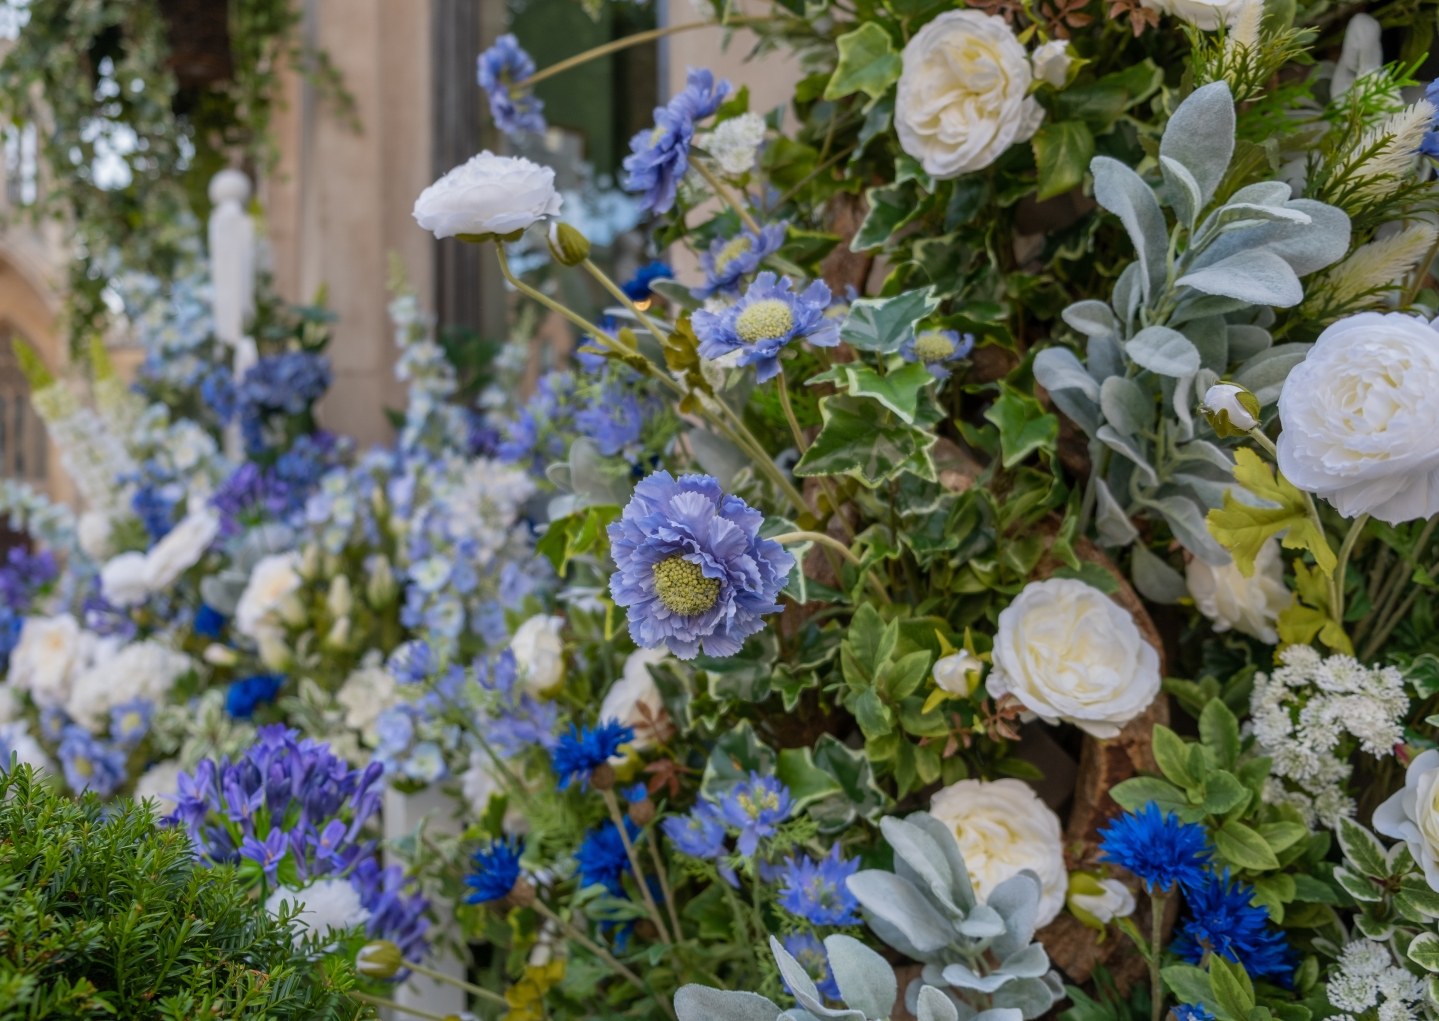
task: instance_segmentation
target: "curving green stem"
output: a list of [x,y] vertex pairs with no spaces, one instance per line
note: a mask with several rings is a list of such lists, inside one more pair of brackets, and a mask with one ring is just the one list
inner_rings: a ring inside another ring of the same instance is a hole
[[551,65],[527,78],[512,84],[512,88],[530,87],[543,80],[593,60],[630,47],[681,32],[713,27],[731,29],[750,24],[769,22],[777,18],[761,17],[740,17],[718,22],[702,21],[672,25],[633,34],[601,45]]
[[430,1021],[446,1021],[445,1016],[426,1011],[418,1008],[402,1005],[394,1001],[351,990],[348,995],[353,999],[371,1006],[387,1009],[415,1016]]
[[619,809],[617,799],[612,789],[603,789],[601,794],[627,853],[631,868],[644,901],[662,942],[668,945],[673,943],[663,919],[654,901],[636,852],[628,834],[623,815]]
[[626,306],[650,332],[657,341],[663,341],[664,335],[647,315],[631,298],[587,257],[579,264],[587,271],[613,296]]
[[1334,619],[1342,628],[1344,616],[1345,580],[1347,564],[1355,544],[1370,516],[1366,513],[1361,513],[1353,521],[1342,543],[1335,571],[1337,582],[1337,602],[1334,608]]
[[488,1001],[508,1007],[508,1002],[505,997],[490,990],[453,977],[436,970],[406,960],[403,965],[410,970],[439,982],[450,984]]
[[[861,559],[845,544],[824,533],[809,531],[793,531],[771,537],[772,540],[782,545],[806,542],[813,542],[839,553],[856,567],[864,567]],[[888,604],[892,601],[885,587],[872,570],[865,570],[865,576],[883,602]]]
[[677,1016],[669,999],[655,994],[637,974],[616,959],[607,949],[590,939],[571,924],[563,919],[538,897],[529,905],[540,915],[553,922],[568,937],[587,949],[605,962],[618,975],[623,978],[645,995],[653,997],[665,1011],[672,1020]]
[[705,180],[716,193],[718,197],[732,208],[738,215],[748,230],[752,233],[758,235],[760,231],[760,227],[746,208],[733,194],[723,182],[697,158],[692,158],[689,163]]
[[1151,933],[1152,937],[1149,962],[1152,1004],[1151,1015],[1152,1021],[1160,1021],[1164,1016],[1163,1006],[1164,996],[1161,973],[1161,952],[1164,914],[1168,893],[1154,889],[1150,894],[1152,917]]

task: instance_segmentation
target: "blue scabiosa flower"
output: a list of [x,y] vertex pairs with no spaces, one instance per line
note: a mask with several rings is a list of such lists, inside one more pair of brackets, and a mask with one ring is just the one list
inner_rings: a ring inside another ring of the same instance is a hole
[[728,80],[715,80],[712,70],[688,68],[686,87],[670,101],[670,106],[684,113],[693,121],[702,120],[714,114],[733,90]]
[[651,299],[653,293],[650,286],[655,280],[672,279],[674,275],[673,269],[663,261],[654,260],[639,269],[633,277],[621,286],[621,290],[630,300],[640,304]]
[[[835,980],[823,945],[815,935],[808,933],[794,933],[784,938],[782,942],[786,951],[790,953],[814,982],[817,989],[824,996],[833,1000],[841,999],[840,990]],[[792,992],[785,982],[785,990]]]
[[845,880],[858,871],[859,859],[845,860],[841,858],[839,844],[834,844],[829,855],[817,863],[806,855],[797,861],[791,857],[781,879],[785,886],[777,900],[786,910],[817,925],[838,926],[859,924],[858,902],[848,889]]
[[98,741],[83,727],[70,723],[62,729],[59,755],[67,783],[76,794],[91,791],[103,797],[110,795],[126,778],[125,763],[126,755],[122,750]]
[[147,699],[137,698],[112,708],[110,733],[113,740],[122,746],[132,746],[140,741],[149,730],[154,708],[153,704]]
[[740,829],[738,849],[745,857],[754,855],[760,839],[773,836],[779,824],[789,817],[792,807],[792,800],[787,787],[775,777],[764,777],[752,772],[750,780],[736,784],[720,803],[721,815],[727,823]]
[[791,341],[802,338],[815,346],[830,347],[837,345],[840,339],[839,322],[824,315],[832,294],[822,280],[816,280],[801,294],[794,293],[788,276],[777,280],[773,272],[760,272],[739,302],[716,313],[700,310],[692,315],[692,324],[700,343],[698,351],[702,357],[716,360],[732,356],[735,364],[757,366],[757,382],[764,382],[776,376],[780,369],[778,355]]
[[[575,856],[580,868],[582,882],[585,887],[599,883],[616,896],[624,896],[622,877],[629,867],[628,855],[618,830],[612,821],[607,820],[598,827],[588,832]],[[637,839],[640,831],[634,823],[625,816],[624,821],[631,844]]]
[[1250,904],[1255,893],[1252,887],[1231,879],[1227,868],[1223,874],[1206,873],[1200,883],[1184,883],[1185,901],[1193,917],[1183,923],[1171,947],[1178,955],[1190,963],[1199,964],[1209,952],[1243,966],[1249,975],[1274,980],[1288,987],[1294,967],[1294,956],[1282,931],[1270,926],[1267,909]]
[[1117,864],[1141,878],[1149,890],[1169,891],[1177,882],[1187,887],[1203,883],[1207,874],[1204,868],[1210,857],[1207,834],[1201,825],[1181,823],[1177,815],[1166,815],[1152,801],[1136,813],[1126,813],[1113,821],[1107,829],[1100,831],[1102,859]]
[[716,82],[712,72],[707,69],[689,69],[686,88],[665,106],[655,109],[655,127],[638,132],[631,140],[631,154],[622,163],[627,175],[624,186],[627,191],[643,193],[640,203],[641,209],[663,214],[673,207],[678,184],[688,170],[688,160],[696,121],[712,115],[732,89],[727,81]]
[[525,131],[544,133],[547,127],[543,114],[544,103],[527,87],[515,87],[516,83],[523,82],[535,73],[536,67],[532,58],[521,48],[515,35],[508,33],[499,37],[493,45],[479,56],[477,63],[477,83],[487,92],[492,119],[499,130],[510,137]]
[[588,727],[576,728],[572,723],[569,735],[561,735],[552,755],[553,768],[560,779],[559,788],[564,789],[577,779],[586,787],[594,770],[618,753],[620,747],[634,740],[634,730],[611,719],[592,729]]
[[1216,1017],[1201,1004],[1179,1004],[1172,1009],[1178,1021],[1216,1021]]
[[285,680],[285,675],[269,674],[258,674],[232,682],[226,692],[226,709],[229,715],[237,719],[250,719],[259,705],[273,701],[278,694]]
[[474,871],[466,876],[464,882],[475,890],[465,898],[469,904],[480,904],[499,900],[509,895],[520,875],[520,857],[524,846],[512,838],[508,841],[492,841],[488,848],[478,851],[473,857]]
[[629,633],[639,646],[653,649],[663,644],[680,659],[694,659],[702,645],[707,656],[735,656],[748,636],[764,629],[763,615],[781,611],[776,599],[795,561],[778,543],[757,536],[764,517],[737,497],[724,495],[717,480],[707,475],[686,475],[677,480],[662,470],[639,482],[619,521],[607,526],[617,570],[611,577],[610,591],[617,604],[628,609]]
[[907,362],[922,362],[936,380],[948,379],[952,372],[945,363],[957,361],[967,356],[974,348],[975,338],[970,334],[961,335],[955,330],[934,330],[924,332],[907,340],[898,351]]
[[741,279],[756,271],[764,258],[778,250],[784,243],[788,223],[781,222],[764,226],[757,235],[747,229],[732,238],[716,238],[705,253],[701,255],[701,265],[705,273],[705,281],[702,286],[690,289],[694,298],[706,299],[717,293],[738,294]]

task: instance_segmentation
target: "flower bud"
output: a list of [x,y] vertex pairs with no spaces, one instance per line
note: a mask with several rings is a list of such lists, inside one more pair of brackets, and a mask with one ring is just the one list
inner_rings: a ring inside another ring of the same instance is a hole
[[284,595],[277,604],[277,611],[282,621],[293,627],[300,627],[308,622],[308,614],[304,604],[294,593],[290,592]]
[[389,559],[383,555],[377,555],[367,560],[367,570],[369,575],[366,587],[366,598],[371,607],[377,610],[382,609],[390,604],[397,595],[397,587]]
[[287,673],[293,665],[293,653],[284,640],[282,632],[273,628],[263,628],[257,636],[260,658],[267,668],[276,673]]
[[949,694],[963,698],[971,694],[978,684],[983,667],[982,660],[964,649],[941,658],[934,664],[933,675],[937,687]]
[[1209,387],[1200,406],[1200,410],[1220,437],[1231,437],[1245,434],[1258,425],[1261,407],[1257,398],[1244,388],[1232,383],[1221,382]]
[[388,517],[388,503],[385,492],[383,487],[376,485],[371,492],[371,500],[373,513],[378,520],[383,521]]
[[356,960],[356,969],[359,973],[369,977],[385,979],[393,977],[404,965],[403,956],[399,947],[393,942],[386,940],[377,940],[367,944],[359,950]]
[[325,638],[325,646],[334,649],[343,649],[346,645],[350,636],[351,626],[351,620],[347,615],[334,621]]
[[654,802],[647,797],[639,801],[630,804],[628,810],[629,819],[641,828],[647,826],[655,818],[656,810]]
[[504,899],[510,907],[525,908],[534,902],[536,894],[534,886],[523,877],[519,877],[515,882],[509,893]]
[[1108,923],[1118,918],[1128,917],[1135,909],[1136,903],[1132,892],[1120,881],[1103,877],[1096,873],[1077,870],[1069,873],[1067,905],[1074,916],[1085,925],[1102,931]]
[[338,555],[327,551],[323,556],[322,564],[323,576],[327,579],[333,578],[342,571],[343,562]]
[[615,769],[607,762],[603,762],[594,768],[590,777],[590,784],[596,789],[602,791],[612,790],[616,781]]
[[228,646],[217,643],[211,643],[203,652],[203,659],[211,665],[229,667],[239,662],[240,658],[238,651]]
[[590,243],[580,231],[565,223],[553,222],[550,227],[548,234],[550,252],[555,259],[566,266],[576,266],[590,256]]
[[350,582],[347,576],[343,574],[337,574],[330,584],[326,601],[329,614],[335,618],[345,617],[349,614],[353,606],[353,597]]
[[320,576],[321,564],[321,551],[318,545],[314,543],[308,543],[303,550],[298,572],[304,580],[311,581],[315,580]]

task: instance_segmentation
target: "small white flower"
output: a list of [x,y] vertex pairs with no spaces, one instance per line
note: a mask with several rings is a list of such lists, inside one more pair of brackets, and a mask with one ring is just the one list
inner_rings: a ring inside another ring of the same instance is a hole
[[429,783],[444,777],[447,769],[443,754],[436,742],[426,741],[416,745],[403,767],[404,772],[409,778]]
[[167,647],[152,639],[144,639],[115,650],[111,643],[100,642],[93,662],[76,677],[66,708],[70,716],[93,733],[101,733],[108,724],[111,708],[136,699],[144,699],[156,705],[162,703],[177,679],[193,668],[191,657]]
[[420,226],[441,238],[463,235],[507,234],[522,231],[546,216],[555,216],[560,212],[562,201],[554,186],[554,171],[521,157],[499,157],[486,150],[452,170],[422,192],[415,202],[413,216]]
[[1253,576],[1245,578],[1233,561],[1223,567],[1214,567],[1197,557],[1192,558],[1186,568],[1186,579],[1190,593],[1200,611],[1213,622],[1216,633],[1234,629],[1272,645],[1279,641],[1276,625],[1278,615],[1292,603],[1292,595],[1283,580],[1283,560],[1278,540],[1271,538],[1263,544],[1256,559]]
[[235,616],[236,629],[242,634],[258,639],[261,622],[273,611],[277,610],[284,598],[299,588],[302,580],[298,572],[299,554],[294,551],[269,555],[257,561],[238,603]]
[[565,666],[560,632],[565,620],[556,616],[536,615],[522,623],[511,640],[510,645],[525,685],[531,694],[538,695],[550,692],[563,681]]
[[363,924],[370,919],[370,912],[362,904],[358,893],[348,879],[321,879],[298,891],[280,887],[273,891],[265,901],[265,908],[270,914],[278,916],[283,902],[304,905],[296,918],[296,946],[309,934],[323,936],[332,931],[340,934]]
[[936,660],[932,672],[937,687],[950,694],[960,697],[965,697],[972,693],[978,683],[984,664],[978,657],[964,649]]
[[764,143],[766,128],[765,120],[759,115],[754,113],[746,113],[722,122],[711,132],[702,134],[695,139],[696,144],[713,155],[727,174],[734,175],[745,173],[753,167],[758,149]]
[[[1211,423],[1222,436],[1230,436],[1248,432],[1258,425],[1259,403],[1252,393],[1235,384],[1221,382],[1213,385],[1206,392],[1200,408],[1201,412],[1210,417]],[[1225,417],[1220,419],[1221,411]]]
[[211,508],[207,506],[189,513],[145,555],[150,591],[161,591],[168,588],[182,573],[197,563],[218,534],[220,525],[219,515]]
[[369,737],[373,739],[376,722],[382,712],[396,702],[397,682],[379,661],[378,656],[367,656],[366,661],[347,678],[336,694],[336,701],[346,712],[345,725]]
[[17,644],[11,655],[8,676],[9,681],[17,690],[28,690],[35,703],[42,708],[58,708],[68,700],[75,672],[81,667],[88,648],[94,644],[94,635],[82,641],[82,630],[74,617],[67,613],[51,617],[30,617],[25,619]]
[[103,596],[111,605],[124,608],[137,605],[147,599],[151,593],[149,564],[144,553],[132,551],[120,554],[110,559],[102,568],[100,574],[101,591]]
[[1056,39],[1040,45],[1034,52],[1031,59],[1036,77],[1058,88],[1065,84],[1073,60],[1069,53],[1069,45],[1066,40]]
[[1127,917],[1133,913],[1136,907],[1135,895],[1122,883],[1115,879],[1101,879],[1097,881],[1104,889],[1103,894],[1071,894],[1069,900],[1078,907],[1106,924],[1116,918]]
[[[633,749],[643,751],[668,738],[674,731],[659,691],[648,669],[649,665],[659,663],[669,656],[668,650],[662,646],[655,649],[640,649],[630,654],[625,661],[622,677],[615,682],[606,694],[599,712],[599,721],[616,720],[634,730]],[[617,756],[611,761],[622,761],[624,756]]]

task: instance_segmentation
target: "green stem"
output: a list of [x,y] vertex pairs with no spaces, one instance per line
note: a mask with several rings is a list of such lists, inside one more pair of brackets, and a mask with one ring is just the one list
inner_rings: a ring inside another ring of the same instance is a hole
[[613,971],[647,996],[652,996],[672,1019],[676,1018],[673,1008],[668,1000],[655,994],[638,975],[615,958],[608,950],[591,940],[572,925],[564,920],[537,897],[531,905],[536,912],[555,923],[565,935],[584,947],[608,964]]
[[639,862],[638,856],[628,834],[623,814],[619,810],[618,802],[612,789],[605,789],[601,794],[627,853],[631,868],[644,901],[660,936],[661,941],[671,946],[673,942],[668,933],[667,928],[655,902]]
[[585,269],[607,290],[622,303],[638,318],[654,337],[658,341],[663,342],[665,336],[627,294],[593,263],[590,259],[586,258],[579,264]]
[[730,206],[738,215],[746,228],[752,233],[756,235],[760,234],[760,227],[753,217],[735,197],[725,184],[706,167],[700,159],[690,159],[689,165],[699,173],[716,193],[720,199]]
[[[1326,578],[1327,595],[1332,618],[1342,626],[1342,579],[1336,579],[1336,572],[1331,572]],[[1318,537],[1327,543],[1327,536],[1311,492],[1300,489],[1306,505],[1307,516]],[[1249,436],[1276,461],[1276,473],[1278,472],[1277,461],[1277,448],[1259,426],[1249,430]]]
[[351,991],[348,996],[358,1001],[373,1006],[410,1014],[431,1021],[446,1021],[445,1016],[426,1011],[421,1009],[403,1005],[393,1001],[359,992]]
[[741,17],[722,22],[697,22],[677,24],[633,34],[596,47],[556,63],[511,86],[515,89],[530,87],[543,80],[593,60],[630,47],[681,32],[705,28],[735,28],[747,24],[769,22],[777,19],[769,17]]
[[1414,303],[1425,279],[1429,274],[1429,269],[1439,251],[1439,235],[1427,252],[1423,260],[1416,266],[1414,280],[1405,290],[1400,308],[1406,308]]
[[455,978],[437,970],[405,960],[404,966],[417,973],[428,977],[438,982],[450,984],[488,1001],[507,1006],[508,1002],[504,996],[474,984]]
[[780,367],[775,381],[781,406],[798,449],[802,456],[807,450],[808,445],[793,409],[787,385],[787,379],[784,370]]
[[675,940],[678,942],[683,940],[682,930],[668,879],[668,872],[659,850],[655,829],[649,831],[648,844],[651,856],[661,887]]
[[[810,541],[842,554],[852,564],[859,568],[863,566],[862,560],[843,543],[824,533],[809,531],[795,531],[773,536],[772,540],[782,545]],[[866,570],[866,578],[884,603],[892,602],[887,590],[871,570]]]
[[1161,1021],[1164,1015],[1163,1008],[1164,995],[1160,970],[1164,912],[1168,894],[1164,892],[1155,890],[1150,893],[1152,915],[1150,956],[1149,963],[1152,1002],[1151,1017],[1152,1021]]
[[1368,513],[1361,513],[1353,521],[1342,543],[1335,571],[1337,582],[1337,603],[1333,608],[1333,618],[1342,629],[1344,616],[1345,579],[1349,559],[1353,548],[1369,517]]

